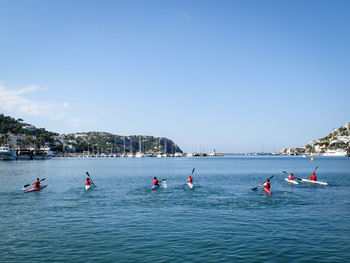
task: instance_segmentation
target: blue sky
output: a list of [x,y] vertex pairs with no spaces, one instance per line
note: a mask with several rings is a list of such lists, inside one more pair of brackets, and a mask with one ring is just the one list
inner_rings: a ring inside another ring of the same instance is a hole
[[350,96],[350,1],[204,1],[0,1],[0,112],[24,120],[37,126],[62,133],[85,131],[106,131],[121,135],[142,134],[172,138],[184,151],[200,149],[210,151],[214,148],[218,151],[231,152],[271,151],[286,147],[299,146],[329,133],[333,128],[341,126],[350,120],[349,100]]

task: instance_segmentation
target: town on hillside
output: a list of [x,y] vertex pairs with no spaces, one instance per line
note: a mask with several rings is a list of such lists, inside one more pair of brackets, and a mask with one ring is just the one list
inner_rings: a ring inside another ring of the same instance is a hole
[[278,153],[282,154],[297,155],[301,154],[305,157],[310,156],[350,156],[350,121],[343,126],[339,128],[334,130],[326,136],[322,138],[310,141],[308,144],[302,147],[292,148],[285,148]]

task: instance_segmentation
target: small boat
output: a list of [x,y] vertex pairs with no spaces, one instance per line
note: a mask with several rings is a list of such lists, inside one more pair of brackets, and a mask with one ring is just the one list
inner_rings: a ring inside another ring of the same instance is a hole
[[153,185],[151,189],[153,190],[157,190],[155,189],[159,188],[159,185]]
[[43,185],[38,188],[35,187],[31,189],[25,191],[25,193],[36,191],[39,191],[44,188],[48,186],[47,185]]
[[12,151],[9,146],[1,146],[0,149],[0,160],[16,160],[17,158],[17,156],[16,151]]
[[165,179],[164,178],[161,182],[161,187],[166,188],[167,188],[167,180]]
[[264,187],[264,191],[268,194],[270,195],[271,193],[271,189],[266,189],[268,188]]
[[302,179],[302,182],[310,183],[324,185],[328,185],[328,183],[326,182],[319,181],[315,181],[307,179]]
[[194,187],[193,183],[189,182],[186,182],[187,186],[191,189]]
[[285,178],[285,181],[289,182],[287,183],[296,184],[300,184],[298,182],[294,180],[290,180],[289,178]]

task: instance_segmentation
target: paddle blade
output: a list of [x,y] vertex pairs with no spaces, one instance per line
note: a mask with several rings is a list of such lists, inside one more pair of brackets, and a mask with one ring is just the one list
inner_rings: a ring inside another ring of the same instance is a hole
[[282,171],[283,173],[288,174],[286,171]]
[[22,187],[25,188],[31,185],[32,184],[27,184]]
[[90,177],[89,173],[86,171],[86,174]]
[[257,190],[258,187],[254,187],[256,188],[252,188],[252,190]]
[[195,169],[194,167],[191,174],[193,174],[195,170]]
[[44,178],[39,181],[43,181],[47,178]]

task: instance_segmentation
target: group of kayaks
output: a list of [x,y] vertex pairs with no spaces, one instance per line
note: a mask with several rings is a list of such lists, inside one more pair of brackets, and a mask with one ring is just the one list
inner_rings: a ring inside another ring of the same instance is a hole
[[294,180],[290,180],[289,178],[285,178],[285,182],[286,180],[287,182],[292,184],[296,184],[296,185],[300,183],[298,182],[311,183],[313,184],[328,185],[328,182],[316,181],[308,179],[304,179],[304,178],[298,181]]
[[[161,187],[163,188],[167,188],[167,181],[166,179],[162,179],[160,182],[160,184],[152,185],[151,190],[155,190]],[[190,189],[194,188],[193,182],[186,182],[186,184]]]
[[[167,180],[165,179],[161,179],[163,180],[158,181],[156,177],[154,177],[153,184],[151,188],[153,190],[155,190],[161,187],[163,188],[167,188]],[[195,170],[195,168],[193,168],[192,172],[189,176],[188,181],[187,179],[186,184],[191,190],[194,186],[193,184],[193,180],[192,176]]]
[[[328,185],[328,183],[326,182],[319,181],[314,179],[314,180],[304,178],[303,179],[296,177],[291,173],[289,173],[290,177],[289,178],[285,178],[285,181],[291,184],[297,185],[300,183],[307,183],[323,185]],[[39,191],[47,187],[47,185],[40,185],[40,182],[45,180],[46,178],[41,179],[41,181],[38,177],[35,182],[30,184],[24,185],[24,192],[27,193],[32,192]],[[164,179],[158,181],[155,176],[154,180],[155,179],[153,184],[151,188],[151,190],[155,190],[161,187],[163,188],[167,188],[167,181],[168,180]],[[264,190],[267,194],[271,194],[270,181],[274,176],[273,175],[267,179],[266,182],[256,187],[252,188],[252,190],[256,190],[263,185],[264,189]],[[85,189],[87,191],[93,187],[97,187],[96,186],[88,172],[85,173],[89,176],[86,180]],[[190,178],[186,181],[186,185],[191,189],[195,188],[194,187],[192,179],[192,176],[195,170],[195,168],[193,168],[192,172],[189,177]],[[25,190],[26,186],[27,187],[31,185],[34,185],[34,187],[28,190]],[[316,171],[318,167],[316,167],[316,168],[312,174],[313,175],[315,175],[315,171]],[[284,174],[288,174],[287,172],[283,171]]]
[[[324,185],[328,185],[328,182],[317,181],[315,172],[318,168],[317,166],[308,179],[304,178],[302,179],[295,176],[291,173],[289,173],[289,177],[288,178],[284,178],[286,182],[290,183],[291,184],[297,185],[300,183],[306,183]],[[260,187],[264,187],[264,191],[268,194],[271,194],[270,181],[274,176],[272,176],[266,180],[266,182],[256,187],[252,188],[252,190],[257,190],[259,186]],[[283,171],[284,174],[288,174],[287,172]]]

